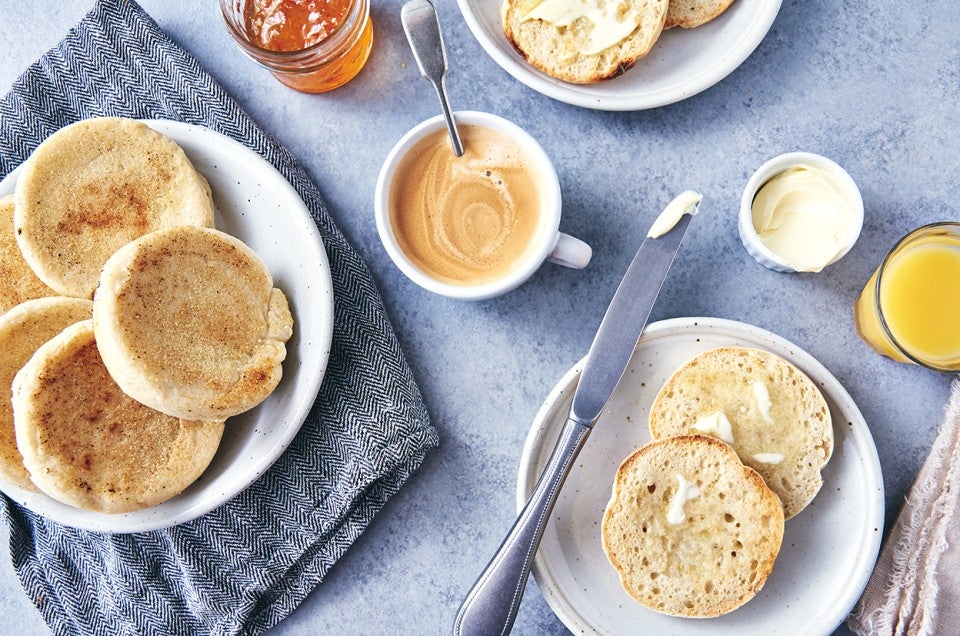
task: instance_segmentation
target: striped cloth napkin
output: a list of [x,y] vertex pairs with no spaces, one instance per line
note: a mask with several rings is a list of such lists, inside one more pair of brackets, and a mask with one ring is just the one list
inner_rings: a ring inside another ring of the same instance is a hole
[[318,398],[298,436],[269,472],[238,496],[205,516],[168,530],[112,536],[58,525],[0,496],[3,517],[10,529],[12,561],[27,593],[55,634],[257,634],[278,623],[302,601],[439,441],[368,271],[336,227],[317,190],[295,159],[253,123],[190,55],[173,43],[147,14],[131,0],[102,0],[58,45],[30,67],[0,101],[0,175],[7,175],[45,138],[64,125],[92,115],[171,119],[202,125],[236,139],[269,160],[299,192],[317,223],[328,253],[335,295],[335,320],[331,357]]
[[855,633],[863,635],[943,635],[960,633],[960,378],[953,381],[944,421],[881,553],[865,592],[847,623]]

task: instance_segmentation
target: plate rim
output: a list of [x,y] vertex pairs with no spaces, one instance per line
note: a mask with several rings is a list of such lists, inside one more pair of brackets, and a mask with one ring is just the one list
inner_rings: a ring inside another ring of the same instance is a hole
[[[863,453],[865,473],[875,481],[866,488],[877,494],[875,498],[866,502],[870,525],[878,529],[862,541],[858,557],[850,571],[846,598],[842,609],[824,618],[824,623],[830,622],[829,631],[836,630],[853,608],[866,586],[878,557],[882,541],[885,509],[882,471],[874,440],[858,406],[837,378],[811,354],[792,342],[768,330],[740,321],[710,317],[681,317],[661,320],[647,325],[637,345],[677,330],[726,330],[764,339],[791,353],[773,352],[794,362],[797,358],[805,373],[818,376],[812,378],[835,402],[853,410],[852,429],[858,448]],[[516,497],[517,513],[524,506],[539,475],[535,470],[535,455],[542,445],[547,434],[559,432],[559,425],[546,419],[566,394],[572,391],[586,360],[585,355],[567,371],[553,387],[536,414],[525,440],[518,469]],[[542,551],[537,551],[532,566],[532,574],[546,603],[568,629],[576,633],[603,634],[598,628],[585,619],[572,603],[558,590],[552,573],[544,560]]]
[[[156,509],[167,501],[129,513],[109,514],[72,507],[42,493],[30,491],[0,480],[0,492],[19,505],[44,518],[77,529],[116,534],[156,531],[187,523],[220,507],[247,489],[276,463],[300,431],[317,397],[328,367],[332,344],[334,313],[334,294],[328,255],[321,235],[303,198],[277,168],[264,157],[239,141],[205,126],[168,119],[137,119],[143,123],[172,139],[182,147],[189,136],[189,145],[203,146],[206,153],[219,147],[224,149],[216,154],[231,152],[254,165],[260,177],[269,181],[272,188],[283,191],[286,198],[300,205],[291,206],[291,216],[317,258],[317,266],[320,276],[314,283],[317,295],[329,299],[318,304],[323,325],[318,331],[318,341],[315,346],[319,351],[312,369],[296,368],[297,374],[309,373],[306,390],[290,413],[290,424],[251,468],[246,479],[239,480],[204,503],[199,503],[178,512],[166,513]],[[11,194],[23,166],[22,162],[0,181],[0,194],[9,189]],[[39,511],[35,506],[37,501],[43,502]],[[185,147],[184,152],[190,157],[190,151]]]
[[685,100],[717,84],[740,66],[756,49],[766,36],[780,11],[782,0],[763,0],[746,38],[739,40],[733,48],[706,71],[694,74],[692,78],[666,89],[662,89],[647,96],[643,93],[625,96],[612,96],[596,95],[591,92],[591,85],[571,84],[551,77],[523,61],[504,52],[496,41],[481,24],[473,8],[474,0],[457,0],[460,11],[471,32],[486,53],[505,71],[515,79],[533,90],[553,99],[572,105],[590,109],[612,111],[636,111],[657,108]]

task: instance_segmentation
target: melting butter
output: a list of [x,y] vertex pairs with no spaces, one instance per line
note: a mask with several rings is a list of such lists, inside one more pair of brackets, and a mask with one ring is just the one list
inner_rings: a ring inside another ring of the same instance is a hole
[[773,421],[770,414],[772,404],[768,389],[764,382],[760,380],[757,380],[752,383],[752,388],[759,412],[765,421],[772,423]]
[[675,525],[686,522],[686,516],[684,507],[687,502],[700,496],[699,488],[693,483],[689,482],[680,474],[675,474],[678,484],[676,491],[671,499],[668,511],[666,517],[668,522]]
[[734,444],[734,438],[730,421],[721,409],[711,414],[699,417],[692,428],[703,433],[716,437],[730,444]]
[[753,455],[752,456],[753,460],[759,463],[777,465],[781,464],[785,458],[783,454],[779,453],[758,453]]
[[769,250],[783,259],[785,263],[797,271],[818,272],[838,257],[856,238],[857,222],[854,205],[843,193],[842,189],[831,174],[815,165],[799,164],[775,175],[759,189],[752,204],[752,222],[760,240]]
[[702,200],[702,196],[699,192],[688,190],[676,196],[665,208],[656,219],[648,232],[648,238],[657,238],[669,232],[679,221],[682,216],[686,214],[695,215],[698,211],[698,205]]
[[577,39],[577,51],[584,55],[595,55],[620,43],[636,30],[640,23],[640,11],[635,11],[624,14],[619,13],[619,3],[613,2],[600,3],[595,0],[543,0],[536,3],[528,3],[529,10],[523,18],[524,21],[538,19],[562,28],[573,29]]

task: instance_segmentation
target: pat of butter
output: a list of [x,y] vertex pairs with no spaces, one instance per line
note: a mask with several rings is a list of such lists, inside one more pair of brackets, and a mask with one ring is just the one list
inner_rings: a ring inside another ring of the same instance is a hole
[[617,44],[627,38],[640,25],[640,13],[636,12],[620,15],[618,2],[599,2],[595,0],[543,0],[534,5],[523,18],[524,21],[538,19],[563,28],[580,28],[575,23],[579,20],[584,20],[589,24],[581,31],[574,31],[575,35],[579,35],[577,49],[582,55],[595,55]]
[[679,221],[682,216],[686,214],[695,215],[698,210],[698,206],[702,199],[702,195],[695,191],[689,190],[681,193],[670,202],[655,220],[647,234],[648,238],[657,238],[669,232]]
[[699,417],[692,428],[703,433],[716,437],[730,444],[734,444],[734,438],[731,423],[723,411],[719,410],[711,414]]
[[752,456],[753,460],[759,463],[776,465],[781,464],[784,460],[784,455],[779,453],[758,453],[753,455]]
[[758,409],[766,422],[770,423],[774,422],[771,418],[770,411],[772,404],[768,389],[764,382],[757,380],[752,383],[753,394],[756,400]]
[[854,204],[843,194],[843,190],[830,173],[813,165],[799,164],[775,175],[759,189],[752,203],[752,222],[760,240],[769,250],[783,259],[785,263],[797,271],[818,272],[835,260],[857,237],[857,217]]
[[681,474],[675,474],[678,484],[676,491],[671,499],[668,511],[666,517],[668,522],[675,525],[680,524],[686,521],[686,516],[684,507],[687,502],[698,497],[701,493],[696,485],[687,481]]

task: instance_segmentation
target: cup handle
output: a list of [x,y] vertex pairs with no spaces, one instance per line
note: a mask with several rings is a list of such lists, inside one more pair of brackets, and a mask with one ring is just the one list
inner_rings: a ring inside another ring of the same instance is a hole
[[547,260],[556,264],[576,269],[584,269],[590,261],[592,256],[592,248],[586,243],[579,239],[561,232],[558,235],[558,239],[552,252],[547,256]]

